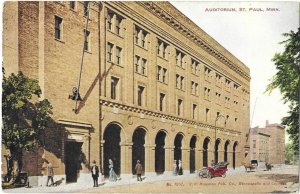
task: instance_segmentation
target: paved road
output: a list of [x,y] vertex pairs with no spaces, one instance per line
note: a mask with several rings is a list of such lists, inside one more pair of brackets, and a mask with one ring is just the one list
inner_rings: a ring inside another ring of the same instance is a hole
[[92,178],[91,181],[91,185],[81,185],[74,183],[72,184],[62,185],[55,187],[44,187],[22,188],[4,190],[4,192],[15,193],[42,193],[46,192],[59,193],[64,192],[97,193],[151,193],[205,193],[209,192],[220,193],[236,193],[257,192],[261,193],[270,192],[284,192],[288,191],[297,193],[298,184],[294,183],[298,181],[298,167],[296,166],[290,167],[278,168],[271,171],[264,171],[260,168],[255,172],[251,172],[247,173],[242,169],[229,172],[226,178],[217,177],[212,179],[201,179],[193,175],[188,174],[183,176],[171,177],[162,176],[148,177],[141,183],[137,183],[135,178],[128,180],[122,180],[114,183],[106,181],[104,185],[96,188],[91,187],[92,183]]

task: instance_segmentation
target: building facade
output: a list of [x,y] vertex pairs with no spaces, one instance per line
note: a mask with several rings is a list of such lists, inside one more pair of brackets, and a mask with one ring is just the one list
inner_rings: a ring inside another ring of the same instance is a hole
[[[249,130],[250,70],[216,41],[169,3],[160,2],[5,2],[4,7],[3,56],[6,73],[21,71],[30,77],[38,80],[43,93],[42,98],[47,98],[53,106],[53,120],[49,125],[45,135],[45,147],[37,150],[35,154],[25,153],[24,171],[30,171],[32,176],[39,177],[45,173],[41,169],[45,158],[53,163],[57,175],[61,175],[68,182],[81,181],[88,175],[90,162],[94,160],[103,168],[104,176],[108,175],[108,159],[112,159],[116,173],[121,176],[133,175],[136,159],[141,161],[146,175],[167,174],[171,172],[174,160],[182,160],[184,173],[192,173],[203,166],[207,166],[211,160],[220,161],[228,161],[233,168],[240,166],[245,154],[246,134]],[[68,99],[73,87],[77,87],[80,79],[80,101]]]
[[250,136],[250,150],[251,160],[256,160],[259,162],[268,162],[274,164],[284,164],[285,160],[285,133],[284,126],[283,126],[279,124],[271,124],[270,125],[268,121],[266,121],[266,126],[263,128],[256,127],[251,129]]

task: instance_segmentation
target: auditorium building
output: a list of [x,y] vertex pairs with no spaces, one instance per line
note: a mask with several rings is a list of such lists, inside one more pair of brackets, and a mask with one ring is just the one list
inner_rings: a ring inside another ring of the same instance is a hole
[[[250,69],[215,40],[168,2],[76,2],[72,1],[42,2],[4,2],[3,23],[3,64],[7,75],[21,71],[31,78],[38,79],[42,92],[41,99],[47,98],[53,106],[53,116],[44,135],[45,146],[33,152],[24,152],[23,168],[39,185],[46,172],[43,169],[45,159],[52,162],[56,177],[62,177],[67,182],[80,182],[90,178],[89,166],[94,159],[103,170],[104,176],[109,175],[108,160],[112,159],[116,173],[123,178],[132,176],[135,172],[134,167],[138,159],[142,162],[145,176],[171,175],[174,160],[181,160],[184,173],[193,173],[204,166],[210,165],[211,161],[228,161],[232,170],[240,166],[248,152],[247,137],[249,130]],[[237,42],[241,47],[241,53],[243,45]]]

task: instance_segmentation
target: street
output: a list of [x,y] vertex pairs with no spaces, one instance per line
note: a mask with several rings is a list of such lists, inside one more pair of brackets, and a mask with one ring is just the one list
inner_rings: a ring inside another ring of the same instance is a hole
[[297,193],[298,185],[294,183],[298,181],[298,166],[283,166],[272,169],[272,171],[266,171],[262,169],[246,173],[242,167],[234,171],[230,170],[225,178],[219,177],[215,177],[211,179],[201,178],[197,177],[196,174],[188,174],[181,176],[172,177],[164,176],[146,177],[143,182],[137,182],[135,178],[114,182],[110,182],[107,180],[100,186],[96,188],[92,187],[92,177],[90,185],[80,185],[77,183],[62,185],[55,187],[47,187],[17,188],[4,190],[4,192],[15,193],[33,193],[40,192],[38,193],[50,192],[54,193],[63,192],[97,193],[156,193],[208,193],[206,192],[225,193],[262,192],[290,192]]

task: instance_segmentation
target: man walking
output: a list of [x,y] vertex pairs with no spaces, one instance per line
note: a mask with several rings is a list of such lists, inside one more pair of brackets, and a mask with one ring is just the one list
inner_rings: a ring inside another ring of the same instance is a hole
[[140,164],[140,160],[137,160],[137,164],[136,164],[135,168],[137,175],[137,181],[142,181],[141,175],[142,173],[142,165]]
[[92,187],[98,187],[98,181],[99,173],[99,169],[97,165],[96,166],[96,162],[94,159],[91,170],[94,186]]
[[53,186],[54,184],[53,178],[54,174],[53,166],[52,163],[47,161],[47,176],[48,174],[47,182],[46,186],[48,186],[49,180],[51,180],[51,185],[49,186]]

